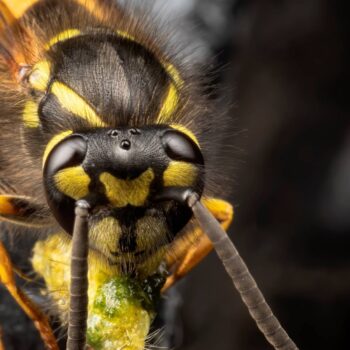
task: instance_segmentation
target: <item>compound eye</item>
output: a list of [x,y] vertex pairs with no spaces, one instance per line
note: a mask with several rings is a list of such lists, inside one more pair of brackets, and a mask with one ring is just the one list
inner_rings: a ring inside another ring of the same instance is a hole
[[183,133],[175,130],[169,130],[164,133],[162,137],[162,141],[166,154],[173,160],[179,161],[183,161],[191,163],[203,165],[204,161],[202,154],[199,148],[195,142],[189,137]]
[[72,234],[74,222],[74,200],[55,190],[53,190],[54,186],[54,176],[62,169],[80,165],[84,161],[87,151],[87,142],[81,135],[71,135],[56,145],[50,153],[45,163],[44,172],[44,184],[46,192],[46,196],[48,204],[53,214],[57,221],[66,232]]
[[79,165],[82,163],[86,155],[87,149],[87,142],[82,136],[78,135],[71,135],[56,145],[49,155],[45,165],[45,174],[48,176],[55,174],[62,169]]

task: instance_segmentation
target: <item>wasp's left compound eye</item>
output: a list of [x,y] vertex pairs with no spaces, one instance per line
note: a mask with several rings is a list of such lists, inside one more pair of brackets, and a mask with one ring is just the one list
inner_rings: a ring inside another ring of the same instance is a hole
[[74,200],[63,193],[53,189],[56,187],[55,176],[62,170],[74,167],[81,165],[85,158],[87,151],[87,142],[81,135],[71,135],[56,145],[47,157],[44,168],[44,183],[46,191],[47,202],[53,214],[57,221],[66,232],[72,233],[74,221]]
[[82,163],[85,157],[87,150],[87,145],[86,141],[82,136],[78,135],[73,135],[68,137],[62,141],[53,149],[49,155],[45,165],[45,176],[51,176],[55,174],[60,170],[66,168],[78,165]]
[[189,137],[183,133],[175,130],[167,130],[162,137],[162,142],[166,153],[172,160],[181,161],[202,165],[204,164],[204,160],[201,152],[199,148],[195,142]]

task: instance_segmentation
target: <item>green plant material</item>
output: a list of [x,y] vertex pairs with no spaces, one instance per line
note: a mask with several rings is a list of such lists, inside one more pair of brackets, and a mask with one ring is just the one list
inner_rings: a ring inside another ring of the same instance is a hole
[[[89,286],[88,327],[87,334],[88,344],[96,350],[144,350],[151,323],[155,316],[155,308],[160,295],[160,290],[164,282],[164,277],[160,274],[155,274],[144,281],[140,281],[126,276],[121,276],[117,270],[106,263],[94,252],[89,253]],[[43,277],[46,283],[47,290],[42,292],[50,295],[63,323],[67,323],[69,304],[70,260],[71,242],[66,240],[62,234],[57,234],[44,241],[40,241],[36,243],[32,260],[34,270]]]

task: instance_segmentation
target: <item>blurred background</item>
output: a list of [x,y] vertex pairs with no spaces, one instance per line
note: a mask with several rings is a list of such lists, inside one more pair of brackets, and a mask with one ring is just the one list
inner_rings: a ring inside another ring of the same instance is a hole
[[[342,349],[348,347],[347,337],[350,321],[350,166],[349,32],[350,26],[344,2],[317,0],[240,0],[192,1],[193,6],[187,16],[198,26],[200,39],[216,57],[219,65],[223,90],[231,94],[232,128],[238,132],[233,142],[241,152],[233,155],[231,160],[235,165],[232,201],[235,205],[236,215],[231,235],[276,314],[301,349]],[[180,314],[178,320],[177,347],[183,350],[257,350],[270,349],[252,321],[216,257],[213,253],[179,287]]]
[[[301,349],[345,349],[348,345],[346,339],[350,322],[350,137],[349,61],[349,22],[345,4],[339,1],[315,0],[156,0],[154,10],[162,16],[186,22],[201,49],[202,60],[215,56],[216,67],[219,71],[217,93],[230,102],[231,127],[235,134],[234,145],[241,152],[234,152],[230,161],[235,164],[232,176],[235,180],[231,200],[235,205],[236,215],[231,234],[239,250],[279,319]],[[173,348],[181,350],[266,350],[271,349],[260,334],[231,284],[216,256],[212,254],[172,291],[166,306],[165,317],[169,326],[167,341]],[[1,313],[10,320],[17,308],[8,306],[11,300],[1,292]],[[39,349],[35,339],[26,341],[15,349]],[[5,324],[16,338],[15,326],[20,328],[17,316],[13,321]],[[186,36],[186,27],[179,26]]]

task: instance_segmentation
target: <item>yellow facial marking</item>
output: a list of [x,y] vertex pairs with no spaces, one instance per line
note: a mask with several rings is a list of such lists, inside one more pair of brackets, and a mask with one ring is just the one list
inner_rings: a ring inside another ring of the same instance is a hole
[[106,217],[101,220],[92,224],[90,230],[89,235],[91,244],[99,251],[107,257],[111,256],[110,255],[110,249],[116,250],[116,243],[122,235],[122,230],[120,226],[119,222],[116,218],[112,217]]
[[89,191],[90,178],[81,166],[76,166],[78,167],[73,167],[61,170],[54,177],[55,184],[58,190],[68,196],[76,200],[80,199],[88,195]]
[[77,29],[69,29],[67,30],[66,30],[53,37],[45,47],[47,50],[49,49],[56,44],[60,42],[62,42],[77,36],[81,35],[81,31]]
[[120,30],[117,30],[116,32],[118,36],[122,37],[123,38],[127,39],[131,41],[136,41],[135,37],[129,34],[128,32]]
[[143,206],[149,194],[150,186],[154,178],[154,174],[152,169],[148,169],[142,174],[138,178],[131,180],[127,180],[119,179],[115,177],[108,173],[102,173],[100,176],[100,181],[104,184],[106,191],[106,195],[107,197],[114,207],[118,207],[119,208],[127,206],[129,204],[135,206]]
[[47,158],[55,146],[64,139],[73,133],[73,131],[69,130],[68,130],[54,136],[49,142],[46,147],[43,158],[43,166],[45,165]]
[[40,122],[38,111],[38,104],[32,101],[28,101],[25,105],[23,112],[23,121],[26,127],[31,128],[36,128],[39,126]]
[[199,142],[197,138],[194,134],[194,133],[184,126],[179,124],[171,124],[170,127],[179,131],[186,135],[190,138],[196,143],[199,148],[200,146]]
[[16,215],[17,213],[17,212],[16,208],[12,205],[11,201],[11,197],[10,197],[6,195],[0,195],[0,216],[3,215]]
[[183,85],[184,83],[179,72],[174,65],[165,62],[161,62],[164,68],[170,77],[172,81],[169,86],[168,91],[164,100],[159,114],[157,119],[157,123],[162,124],[167,123],[174,113],[178,105],[179,99],[179,90]]
[[33,70],[29,77],[29,85],[36,90],[44,92],[46,91],[50,80],[51,72],[51,63],[45,60],[37,63],[33,68]]
[[178,88],[180,88],[184,83],[184,82],[179,72],[175,67],[175,66],[170,63],[163,63],[163,65],[165,69],[172,79]]
[[174,83],[170,83],[166,96],[162,104],[162,107],[160,111],[157,119],[157,123],[162,124],[166,123],[172,116],[174,112],[175,112],[178,105],[179,98],[177,89]]
[[176,186],[182,186],[184,187],[193,185],[196,179],[197,175],[197,168],[193,165],[185,162],[177,161],[172,161],[164,172],[163,177],[164,185],[165,187]]
[[56,81],[52,85],[51,92],[55,95],[62,107],[71,113],[83,119],[88,122],[90,126],[95,127],[105,127],[107,126],[101,119],[97,114],[93,108],[80,96],[76,92],[66,85],[61,82]]

